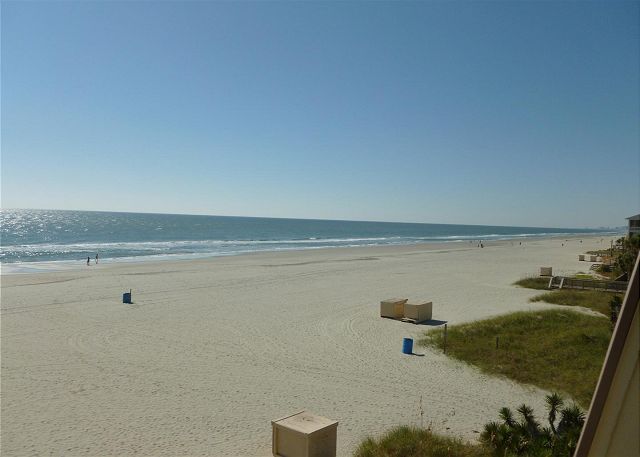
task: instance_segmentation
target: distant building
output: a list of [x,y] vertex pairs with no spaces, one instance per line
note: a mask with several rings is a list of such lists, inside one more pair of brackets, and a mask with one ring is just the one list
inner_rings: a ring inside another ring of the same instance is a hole
[[628,230],[629,235],[634,234],[640,234],[640,214],[634,216],[632,216],[626,219],[629,221]]

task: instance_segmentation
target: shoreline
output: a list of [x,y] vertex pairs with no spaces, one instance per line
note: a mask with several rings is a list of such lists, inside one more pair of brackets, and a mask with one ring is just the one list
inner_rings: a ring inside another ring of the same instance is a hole
[[[183,262],[210,260],[229,257],[294,253],[311,251],[312,252],[326,251],[360,249],[417,249],[424,250],[471,246],[475,248],[478,240],[454,240],[450,241],[444,241],[354,246],[335,246],[300,248],[287,248],[276,250],[241,251],[229,253],[158,254],[160,255],[107,258],[101,258],[99,265],[114,266],[136,264],[145,264]],[[0,263],[0,277],[13,275],[34,274],[42,274],[69,271],[79,271],[87,267],[85,260],[54,260],[52,261],[18,262]],[[620,234],[593,235],[574,234],[554,235],[519,237],[491,240],[483,240],[485,247],[501,245],[516,242],[532,242],[549,239],[563,239],[567,240],[576,239],[619,238]],[[92,259],[91,267],[96,266]]]
[[[418,338],[427,330],[516,311],[559,308],[554,305],[527,302],[537,291],[511,285],[524,275],[537,275],[540,266],[552,266],[555,272],[588,271],[589,262],[578,262],[577,254],[604,246],[599,237],[531,239],[521,246],[510,241],[487,243],[484,248],[457,243],[349,248],[260,253],[185,261],[108,264],[50,273],[2,275],[2,451],[7,454],[124,455],[188,455],[271,456],[271,420],[305,409],[338,421],[338,456],[349,456],[366,435],[378,435],[395,425],[420,425],[419,397],[424,397],[424,423],[435,431],[474,441],[480,428],[503,406],[531,405],[536,411],[544,411],[544,390],[483,374],[434,350],[420,349],[421,357],[401,354],[403,337]],[[394,296],[433,302],[433,321],[421,326],[379,318],[379,301]],[[122,304],[122,293],[133,288],[133,304]]]

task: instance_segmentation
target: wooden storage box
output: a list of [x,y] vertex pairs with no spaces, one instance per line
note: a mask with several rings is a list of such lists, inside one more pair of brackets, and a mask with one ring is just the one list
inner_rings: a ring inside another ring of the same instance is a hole
[[397,319],[401,319],[404,315],[404,306],[408,299],[402,299],[394,298],[381,301],[380,306],[380,313],[381,317],[385,317]]
[[428,302],[424,303],[416,304],[404,303],[404,318],[413,320],[418,323],[426,321],[432,319],[432,302]]
[[302,411],[293,415],[272,421],[272,451],[274,456],[279,457],[335,457],[337,446],[337,430],[338,422],[324,417],[315,415],[305,411]]

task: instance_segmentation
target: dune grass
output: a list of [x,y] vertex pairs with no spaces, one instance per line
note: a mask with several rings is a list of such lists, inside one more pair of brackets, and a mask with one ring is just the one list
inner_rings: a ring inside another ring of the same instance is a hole
[[521,287],[533,289],[544,290],[548,290],[548,285],[551,278],[539,277],[527,277],[515,282],[514,285]]
[[595,279],[593,275],[586,273],[578,273],[573,276],[573,277],[577,279],[582,279],[591,280]]
[[610,313],[609,303],[615,295],[622,297],[622,294],[604,291],[592,290],[564,289],[559,289],[532,297],[529,301],[534,302],[544,302],[554,304],[569,306],[580,306],[594,310],[603,314],[608,317]]
[[[616,295],[622,297],[622,294],[607,291],[593,290],[567,289],[556,289],[530,298],[529,302],[542,302],[567,306],[578,306],[585,307],[609,316],[610,311],[609,304],[612,298]],[[515,282],[514,285],[537,290],[548,290],[549,278],[532,277],[530,278],[525,278]],[[591,278],[591,275],[579,274],[575,277],[582,277]]]
[[480,445],[467,444],[458,439],[451,438],[438,435],[428,430],[405,426],[401,426],[392,429],[379,439],[367,438],[362,442],[354,453],[354,457],[488,457],[492,455],[488,449]]
[[[611,335],[609,319],[566,310],[546,310],[537,312],[520,312],[481,321],[449,327],[447,339],[447,355],[476,366],[486,373],[505,376],[519,382],[531,384],[549,390],[567,393],[584,408],[588,407],[594,391]],[[443,350],[443,329],[429,331],[420,344]],[[496,336],[499,340],[496,350]]]

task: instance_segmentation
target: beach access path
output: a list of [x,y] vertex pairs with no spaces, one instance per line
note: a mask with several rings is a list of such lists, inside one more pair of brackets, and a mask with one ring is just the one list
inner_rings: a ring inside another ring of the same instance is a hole
[[[338,421],[338,456],[349,456],[362,439],[401,424],[421,425],[420,396],[424,413],[422,424],[438,432],[474,440],[485,422],[496,419],[499,408],[526,403],[544,412],[544,391],[483,374],[432,349],[414,348],[421,356],[401,354],[403,337],[419,338],[431,325],[414,325],[379,317],[379,301],[393,296],[433,302],[433,318],[451,325],[513,311],[551,308],[555,306],[527,302],[538,291],[513,287],[512,283],[522,277],[537,274],[540,266],[553,266],[555,274],[588,271],[590,263],[578,262],[578,253],[609,246],[609,239],[598,237],[572,238],[490,242],[482,249],[471,243],[329,249],[256,254],[176,262],[107,263],[55,273],[2,275],[1,304],[1,455],[197,456],[271,456],[271,420],[305,409]],[[122,304],[122,293],[133,289],[133,305]]]

